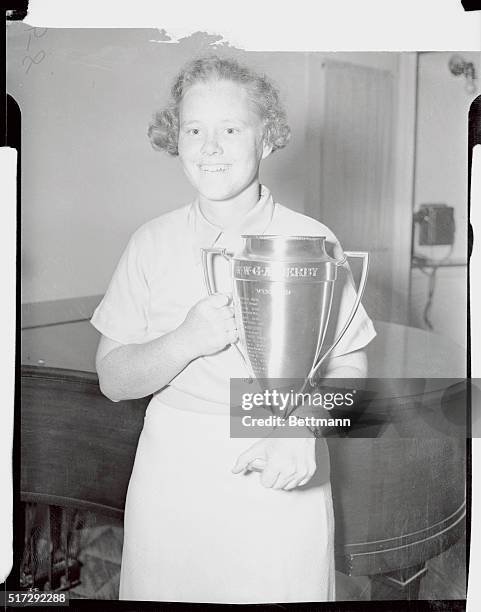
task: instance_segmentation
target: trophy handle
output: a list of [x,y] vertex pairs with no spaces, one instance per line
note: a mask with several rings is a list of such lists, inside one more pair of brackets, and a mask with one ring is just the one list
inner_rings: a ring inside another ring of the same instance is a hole
[[[229,262],[231,262],[233,255],[227,252],[226,248],[215,248],[201,248],[201,255],[204,274],[204,278],[208,294],[212,295],[216,292],[215,281],[213,271],[213,260],[216,255],[222,256]],[[252,382],[255,378],[247,360],[237,342],[232,345],[237,349],[237,350],[241,357],[245,367],[249,375],[249,382]]]
[[314,385],[313,379],[318,369],[322,363],[340,341],[344,335],[352,321],[359,307],[366,284],[369,264],[369,253],[363,252],[345,251],[342,259],[335,262],[337,266],[345,265],[348,258],[358,258],[362,259],[362,270],[357,293],[355,301],[348,318],[342,329],[332,345],[330,347],[319,359],[317,358],[308,377],[309,382],[313,387]]
[[232,255],[228,254],[225,248],[202,248],[201,253],[205,284],[209,295],[216,293],[215,283],[213,271],[213,260],[214,256],[219,255],[223,256],[226,260],[230,262],[232,258]]

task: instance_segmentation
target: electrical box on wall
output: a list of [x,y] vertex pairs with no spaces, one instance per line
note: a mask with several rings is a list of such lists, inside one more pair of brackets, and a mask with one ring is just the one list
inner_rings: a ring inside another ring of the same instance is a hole
[[453,207],[443,204],[422,204],[419,210],[414,216],[414,220],[419,223],[419,230],[418,241],[420,246],[427,245],[452,245],[454,241],[454,234],[455,230],[454,219],[454,211]]

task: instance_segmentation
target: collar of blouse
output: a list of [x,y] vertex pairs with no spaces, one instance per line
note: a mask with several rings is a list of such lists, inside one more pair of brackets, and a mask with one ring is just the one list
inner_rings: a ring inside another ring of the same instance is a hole
[[265,234],[272,220],[275,206],[270,190],[261,184],[261,193],[260,198],[256,204],[241,221],[225,227],[217,226],[208,221],[201,211],[198,198],[191,205],[188,212],[189,228],[192,234],[192,242],[197,265],[201,265],[200,249],[211,247],[225,248],[231,252],[235,252],[241,248],[243,244],[241,236],[245,234]]

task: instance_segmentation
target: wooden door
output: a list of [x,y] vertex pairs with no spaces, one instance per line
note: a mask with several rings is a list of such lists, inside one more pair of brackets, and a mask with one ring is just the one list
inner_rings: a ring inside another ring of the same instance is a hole
[[334,231],[346,250],[367,250],[371,256],[370,272],[363,302],[371,318],[406,323],[409,286],[412,211],[410,166],[412,162],[412,148],[409,141],[414,134],[414,86],[409,89],[407,98],[402,99],[403,69],[395,71],[328,59],[322,63],[322,113],[320,169],[320,219]]

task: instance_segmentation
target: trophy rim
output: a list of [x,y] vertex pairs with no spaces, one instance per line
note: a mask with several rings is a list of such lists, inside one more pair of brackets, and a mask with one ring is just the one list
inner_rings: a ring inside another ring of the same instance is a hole
[[266,239],[275,239],[307,241],[317,240],[322,239],[327,240],[326,236],[320,235],[287,235],[259,234],[242,234],[241,237],[243,238]]

